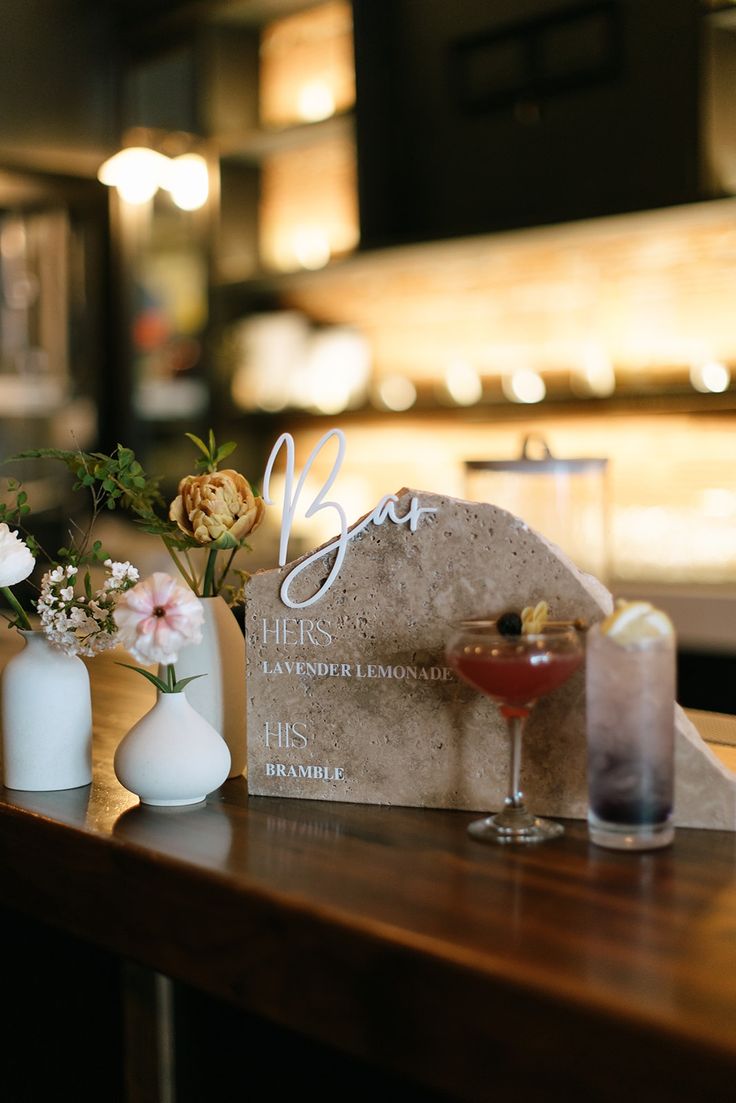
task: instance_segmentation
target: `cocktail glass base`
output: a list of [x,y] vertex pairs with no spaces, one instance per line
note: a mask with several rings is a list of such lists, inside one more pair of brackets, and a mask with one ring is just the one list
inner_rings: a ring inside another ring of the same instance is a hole
[[675,829],[671,818],[662,823],[650,825],[617,824],[601,820],[593,812],[589,812],[588,819],[589,837],[594,844],[603,848],[632,851],[656,849],[668,846],[673,842]]
[[564,832],[564,827],[556,822],[532,815],[524,808],[506,808],[503,812],[472,822],[468,827],[468,833],[478,841],[502,844],[532,844],[546,841],[561,836]]

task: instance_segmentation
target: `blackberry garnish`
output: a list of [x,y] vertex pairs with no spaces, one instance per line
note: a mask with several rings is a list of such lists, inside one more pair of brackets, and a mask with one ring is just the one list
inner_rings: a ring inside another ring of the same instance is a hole
[[519,636],[522,632],[522,620],[519,614],[515,612],[504,612],[497,620],[497,629],[502,635],[509,636]]

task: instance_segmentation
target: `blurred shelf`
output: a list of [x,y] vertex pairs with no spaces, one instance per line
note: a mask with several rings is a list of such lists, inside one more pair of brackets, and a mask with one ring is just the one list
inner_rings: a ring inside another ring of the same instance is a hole
[[483,399],[472,406],[454,405],[438,398],[434,385],[417,386],[417,401],[407,410],[395,411],[366,402],[360,406],[328,414],[289,406],[277,411],[233,409],[232,416],[256,417],[288,424],[290,430],[332,428],[338,420],[340,425],[386,423],[386,419],[419,417],[423,420],[440,421],[451,416],[458,426],[498,422],[530,424],[554,416],[583,416],[602,415],[614,417],[639,413],[652,415],[685,414],[692,416],[705,415],[722,415],[732,420],[736,411],[736,392],[730,395],[680,395],[663,393],[646,396],[634,391],[611,398],[578,398],[562,391],[549,393],[544,401],[534,404],[513,403],[502,395],[500,380],[494,380]]
[[184,35],[202,26],[238,26],[246,28],[259,28],[274,20],[314,7],[320,0],[115,0],[118,29],[133,49],[147,46],[152,42],[157,44],[169,36]]
[[289,15],[315,7],[320,0],[209,0],[212,20],[221,23],[234,23],[247,26],[260,26]]
[[346,256],[337,257],[319,269],[303,269],[281,272],[264,268],[255,270],[245,277],[228,278],[222,275],[212,283],[212,295],[219,299],[243,297],[245,310],[253,297],[268,295],[278,296],[290,289],[310,284],[321,275],[328,272],[334,274],[346,266],[354,264],[359,259],[359,251]]
[[725,0],[725,2],[719,2],[719,0],[710,0],[710,2],[706,2],[703,13],[706,18],[715,26],[729,29],[736,28],[736,4],[731,0]]
[[352,139],[354,130],[354,112],[346,111],[316,122],[306,122],[283,128],[273,129],[259,129],[235,135],[215,137],[221,159],[258,165],[271,154],[311,147],[322,140]]

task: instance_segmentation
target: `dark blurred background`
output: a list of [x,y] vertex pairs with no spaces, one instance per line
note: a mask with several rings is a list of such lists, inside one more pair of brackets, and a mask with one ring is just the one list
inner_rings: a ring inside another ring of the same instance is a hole
[[[354,0],[146,0],[5,0],[0,19],[0,447],[3,457],[27,447],[133,447],[170,494],[194,461],[185,430],[239,441],[233,462],[258,484],[270,446],[284,428],[294,433],[302,460],[328,427],[339,423],[349,437],[339,496],[355,518],[402,484],[492,501],[515,509],[627,596],[651,596],[673,613],[685,651],[728,658],[736,647],[736,436],[733,432],[736,257],[736,4],[693,0]],[[51,466],[19,465],[38,523],[54,530],[74,508],[62,473]],[[254,553],[253,566],[275,561],[276,511]],[[111,526],[111,544],[148,554],[130,528]],[[294,551],[332,535],[299,523]],[[730,707],[721,673],[707,698],[714,707]],[[549,451],[558,460],[597,460],[596,465],[542,467]],[[529,434],[528,466],[512,464]]]

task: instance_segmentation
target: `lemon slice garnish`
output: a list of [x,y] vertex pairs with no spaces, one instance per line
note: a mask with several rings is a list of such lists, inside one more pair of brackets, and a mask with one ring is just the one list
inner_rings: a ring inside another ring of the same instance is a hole
[[647,615],[647,624],[650,630],[654,630],[656,634],[664,637],[674,635],[674,627],[669,617],[661,610],[655,608]]
[[601,628],[602,632],[615,638],[623,634],[633,622],[649,613],[655,611],[651,603],[642,601],[635,601],[629,602],[621,600],[616,603],[616,609],[602,623]]
[[663,611],[656,608],[649,602],[641,601],[627,601],[619,600],[614,611],[601,624],[601,632],[616,642],[624,646],[658,638],[667,638],[674,635],[674,628],[669,618]]
[[549,607],[547,601],[541,601],[534,607],[529,606],[524,608],[521,613],[522,627],[523,634],[535,634],[543,631],[549,616]]

